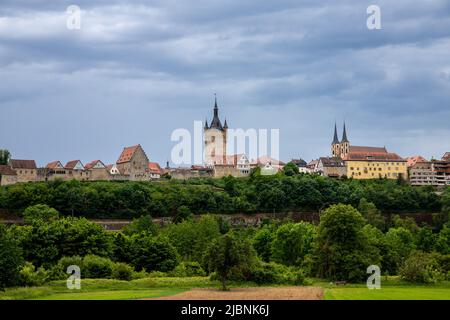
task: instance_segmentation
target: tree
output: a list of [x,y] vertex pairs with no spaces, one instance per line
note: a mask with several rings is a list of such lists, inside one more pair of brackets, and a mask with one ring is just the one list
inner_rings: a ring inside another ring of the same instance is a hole
[[374,203],[370,202],[368,202],[365,198],[361,198],[359,202],[358,209],[358,210],[364,217],[367,221],[367,223],[383,231],[384,231],[386,226],[386,222],[384,216],[382,216],[377,208]]
[[441,253],[445,255],[446,254],[450,254],[450,223],[447,223],[440,231],[436,241],[436,249]]
[[299,174],[299,169],[297,165],[292,162],[288,162],[283,168],[283,173],[287,176],[293,176],[297,174]]
[[20,276],[20,271],[24,261],[22,257],[22,251],[17,241],[13,239],[4,225],[0,224],[0,290],[2,290],[6,287],[13,286],[17,284]]
[[127,225],[123,228],[122,232],[127,235],[132,235],[132,234],[145,232],[155,236],[158,232],[158,228],[157,227],[153,222],[152,217],[148,214],[149,215],[144,215],[138,218],[133,219],[131,223]]
[[430,252],[434,250],[435,249],[436,241],[436,236],[428,225],[426,225],[419,229],[419,230],[417,234],[417,249],[426,252]]
[[50,222],[58,219],[59,215],[58,211],[52,208],[47,205],[42,204],[38,204],[38,205],[31,206],[26,208],[23,213],[24,222],[27,224],[31,224],[36,221],[46,222]]
[[255,256],[255,253],[249,241],[245,239],[241,239],[237,237],[232,233],[228,233],[214,240],[208,248],[204,256],[205,262],[209,270],[217,273],[222,285],[222,290],[227,290],[226,283],[230,277],[233,269],[240,267],[244,268],[252,263]]
[[394,228],[397,228],[401,227],[406,229],[412,232],[413,233],[415,233],[419,231],[419,228],[416,223],[414,219],[410,217],[401,218],[399,215],[394,215],[392,219],[393,224]]
[[253,245],[259,257],[265,262],[269,262],[271,258],[272,254],[272,242],[274,238],[274,234],[275,228],[267,225],[259,229],[255,235],[253,239]]
[[131,237],[130,256],[131,263],[136,269],[140,270],[144,269],[149,272],[154,271],[160,271],[165,272],[173,270],[179,263],[179,257],[175,247],[172,245],[166,237],[153,237],[145,233],[140,234],[135,234]]
[[402,227],[397,228],[390,228],[385,235],[385,239],[387,250],[383,256],[384,268],[390,274],[395,274],[398,272],[399,268],[404,261],[409,255],[416,247],[415,244],[414,237],[411,231]]
[[321,214],[319,227],[318,228],[316,257],[318,275],[322,277],[333,280],[362,281],[366,276],[366,271],[367,267],[374,264],[379,265],[381,258],[378,250],[369,241],[363,230],[365,222],[361,214],[350,205],[337,204],[330,207]]
[[9,151],[5,149],[0,149],[0,165],[6,165],[8,164],[11,157],[11,155]]
[[171,224],[161,232],[168,237],[172,245],[176,247],[178,253],[182,256],[184,260],[202,262],[203,255],[209,243],[220,236],[220,227],[218,221],[211,215],[206,215],[201,217],[198,221],[191,220],[187,220],[177,224]]
[[301,266],[306,255],[311,254],[316,235],[316,228],[311,224],[307,222],[302,222],[298,223],[287,223],[282,225],[276,230],[272,244],[272,257],[275,262],[287,265],[288,266]]
[[183,205],[179,207],[178,208],[175,217],[173,218],[173,222],[176,223],[182,222],[182,221],[191,219],[192,218],[192,214],[190,208],[184,205]]
[[63,256],[84,256],[90,254],[101,256],[110,256],[112,251],[112,236],[101,226],[84,218],[78,218],[68,217],[49,222],[45,222],[38,220],[34,221],[27,238],[23,240],[23,246],[25,257],[36,266],[49,266],[55,263]]

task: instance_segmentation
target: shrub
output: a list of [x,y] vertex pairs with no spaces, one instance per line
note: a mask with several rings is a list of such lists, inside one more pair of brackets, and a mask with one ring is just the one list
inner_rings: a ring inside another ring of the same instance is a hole
[[200,276],[204,276],[207,274],[198,262],[181,262],[173,271],[169,272],[169,276],[178,277],[187,277]]
[[110,278],[112,275],[114,264],[110,259],[97,256],[93,255],[88,255],[84,257],[81,271],[82,277],[87,278]]
[[151,272],[147,274],[146,273],[147,277],[152,278],[160,278],[167,277],[167,273],[159,271],[155,271]]
[[146,278],[151,276],[144,270],[140,270],[142,271],[134,271],[132,274],[132,280],[141,279]]
[[414,251],[410,255],[404,262],[400,268],[399,273],[402,279],[410,282],[419,283],[434,283],[440,281],[444,279],[444,275],[441,269],[436,260],[431,254],[418,251]]
[[122,232],[127,235],[131,235],[136,233],[147,232],[151,234],[151,235],[155,235],[158,233],[158,229],[156,225],[154,224],[151,216],[149,215],[145,215],[138,218],[133,219],[131,223],[127,225],[123,228]]
[[41,267],[36,270],[35,266],[31,263],[30,262],[26,262],[24,266],[22,268],[19,273],[19,284],[22,286],[40,286],[44,284],[49,278],[49,274],[45,269]]
[[274,262],[268,263],[262,262],[260,265],[252,269],[251,274],[251,280],[258,284],[279,284],[283,282],[283,273],[285,273],[288,268]]
[[294,279],[293,277],[293,284],[298,285],[305,285],[309,284],[309,283],[306,278],[306,271],[305,273],[303,269],[299,269],[293,272]]
[[302,269],[298,269],[293,267],[288,267],[274,262],[268,263],[263,262],[258,265],[252,269],[251,274],[250,280],[260,285],[265,284],[282,284],[303,285],[307,283],[306,277],[306,273]]
[[[83,269],[83,258],[79,256],[73,256],[69,257],[62,257],[49,271],[49,278],[52,280],[60,280],[64,279],[68,277],[67,270],[68,266],[74,265],[78,266],[82,271]],[[83,276],[83,274],[80,275]]]
[[24,211],[23,214],[24,222],[27,224],[31,224],[36,221],[42,221],[46,222],[53,221],[57,219],[58,219],[59,215],[58,211],[44,204],[38,204],[36,205],[27,207]]
[[195,276],[205,276],[206,274],[205,270],[201,267],[200,263],[196,262],[186,262],[184,263],[186,271],[186,276],[190,277]]
[[177,210],[177,212],[173,220],[174,223],[179,223],[185,220],[187,220],[191,219],[192,215],[191,211],[190,210],[188,206],[182,205]]
[[115,263],[113,269],[112,274],[112,278],[120,280],[131,281],[133,277],[134,268],[129,265],[125,263],[117,262],[119,263]]

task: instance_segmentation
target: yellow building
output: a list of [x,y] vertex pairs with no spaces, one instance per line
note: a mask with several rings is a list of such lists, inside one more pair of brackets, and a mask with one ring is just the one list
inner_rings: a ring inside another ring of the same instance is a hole
[[347,177],[357,179],[374,179],[381,178],[396,179],[400,178],[406,180],[408,176],[407,161],[395,153],[388,152],[385,147],[352,146],[347,138],[346,128],[344,123],[344,128],[342,141],[339,141],[337,137],[337,130],[335,125],[334,138],[332,144],[332,152],[333,156],[341,158],[345,164]]

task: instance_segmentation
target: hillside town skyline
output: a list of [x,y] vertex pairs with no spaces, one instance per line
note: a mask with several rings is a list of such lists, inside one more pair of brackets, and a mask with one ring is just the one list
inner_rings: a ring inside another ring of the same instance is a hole
[[[203,159],[200,163],[189,163],[189,156],[187,162],[177,166],[171,165],[175,159],[167,160],[165,166],[152,160],[141,144],[124,147],[117,160],[112,163],[105,162],[99,157],[86,163],[80,159],[60,160],[52,160],[44,165],[38,165],[34,159],[18,159],[14,154],[6,156],[8,164],[0,165],[1,184],[14,184],[18,182],[50,181],[55,179],[88,181],[111,180],[151,181],[167,177],[182,179],[201,177],[214,177],[219,178],[227,176],[242,177],[249,176],[254,168],[260,167],[262,174],[274,174],[281,171],[287,163],[294,163],[300,173],[314,173],[335,178],[375,179],[380,178],[407,180],[416,185],[450,185],[450,152],[445,151],[440,159],[426,159],[420,155],[404,157],[384,146],[358,146],[351,143],[352,138],[347,134],[347,126],[344,121],[341,139],[338,133],[337,124],[335,123],[329,153],[320,155],[310,161],[305,161],[302,156],[285,161],[267,154],[259,154],[252,159],[247,151],[252,147],[245,144],[256,143],[246,135],[238,136],[230,136],[227,118],[221,120],[217,99],[215,97],[212,116],[209,122],[206,116],[200,141],[204,154],[196,159]],[[241,147],[241,153],[235,153],[228,147],[233,139],[238,139],[249,148]],[[257,141],[258,149],[262,147],[265,153],[268,149],[267,145],[262,146],[261,141]],[[175,154],[186,153],[186,149],[176,149]],[[190,142],[187,145],[189,149],[196,148]],[[272,151],[273,144],[280,141],[270,141]],[[180,138],[182,143],[186,138]],[[191,149],[187,152],[191,156]],[[267,144],[268,140],[262,142]]]
[[[154,154],[159,154],[161,149],[167,148],[168,144],[171,148],[176,144],[167,135],[167,144],[156,146],[150,142],[146,141],[135,141],[128,144],[129,146],[136,145],[141,145],[144,149],[149,151],[150,159],[155,162],[166,165],[168,160],[171,166],[175,166],[173,162],[170,158],[170,152],[168,152],[167,157],[153,157]],[[334,141],[337,137],[337,131],[342,131],[342,139],[347,139],[347,133],[350,127],[350,134],[352,127],[350,121],[343,119],[341,126],[336,120],[330,124],[330,129],[328,135],[322,134],[316,134],[311,137],[310,140],[324,141],[334,132]],[[33,158],[39,166],[43,167],[56,159],[36,156],[29,152],[23,151],[15,152],[21,148],[9,147],[5,140],[2,147],[9,150],[15,158],[24,159]],[[430,157],[426,154],[412,148],[410,153],[405,155],[398,152],[401,157],[406,158],[419,156],[429,160],[438,159],[445,153],[445,150],[449,150],[450,146],[446,146],[450,139],[442,141],[442,148],[435,150]],[[301,158],[306,161],[311,161],[317,159],[322,156],[326,156],[333,155],[333,151],[329,154],[318,154],[314,155],[309,159],[303,155],[309,153],[299,147],[298,151],[290,152],[284,157],[280,156],[279,160],[286,163],[293,159]],[[83,156],[84,151],[81,145],[78,150],[73,150],[72,154],[78,159],[84,160],[87,163],[93,160],[87,156]],[[93,157],[99,161],[101,157],[104,162],[110,164],[116,161],[118,157],[106,157],[98,154],[97,158]],[[374,145],[381,147],[392,149],[389,141],[378,141]],[[107,153],[111,153],[113,144],[103,143],[99,150],[107,150]],[[283,130],[280,128],[280,149],[283,149]],[[193,159],[192,162],[180,166],[200,165],[203,163],[196,163]],[[353,141],[359,141],[364,142],[356,136],[352,135]],[[241,129],[245,131],[253,128],[238,128],[234,127],[233,129],[237,130]],[[56,160],[61,162],[68,161],[73,161],[73,157],[65,160],[61,157],[64,160]],[[187,130],[193,133],[193,128],[181,128]],[[226,117],[225,118],[225,124],[228,128]],[[209,115],[212,122],[215,119]],[[208,113],[204,119],[208,120]],[[202,120],[193,120],[193,122]],[[334,126],[334,131],[331,130]],[[268,154],[263,155],[268,157]],[[175,130],[180,128],[173,128]],[[259,156],[263,156],[261,153]]]

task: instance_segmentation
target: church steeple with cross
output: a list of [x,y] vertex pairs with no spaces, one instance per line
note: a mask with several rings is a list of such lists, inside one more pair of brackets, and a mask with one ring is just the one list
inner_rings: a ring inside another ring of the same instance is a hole
[[221,122],[219,116],[219,109],[217,101],[217,96],[218,95],[214,94],[214,98],[213,117],[211,121],[209,127],[207,119],[205,120],[204,133],[204,145],[205,149],[204,156],[204,161],[206,165],[226,164],[227,133],[228,127],[226,119],[223,126]]

